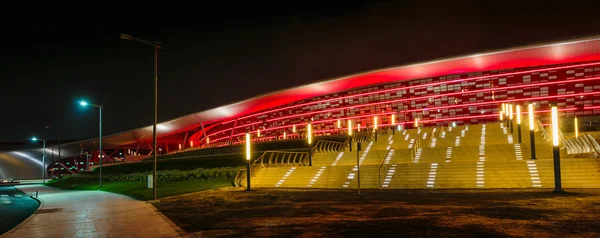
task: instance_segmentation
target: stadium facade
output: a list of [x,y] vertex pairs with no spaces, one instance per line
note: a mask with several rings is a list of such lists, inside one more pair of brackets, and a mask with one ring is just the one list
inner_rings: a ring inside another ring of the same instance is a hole
[[[333,134],[346,131],[349,119],[354,129],[372,127],[373,117],[378,115],[380,126],[391,126],[391,116],[395,116],[396,126],[412,127],[416,118],[425,126],[456,124],[475,124],[488,121],[497,121],[500,104],[508,102],[519,104],[535,103],[535,111],[548,111],[550,102],[557,102],[563,117],[594,115],[600,114],[600,36],[554,43],[542,44],[395,67],[347,76],[258,96],[241,102],[181,117],[158,125],[158,142],[161,153],[166,153],[243,143],[243,135],[249,131],[257,141],[279,140],[304,136],[307,124],[312,123],[315,136]],[[107,136],[103,140],[107,162],[121,160],[128,156],[141,158],[152,154],[152,126]],[[98,160],[99,154],[96,150],[97,138],[68,144],[64,146],[65,156],[71,157],[86,152],[91,152],[91,163]],[[55,164],[49,167],[76,171],[82,168]],[[36,152],[30,152],[28,156],[37,158]],[[543,122],[549,119],[541,115],[539,119]],[[20,155],[11,154],[18,160]],[[31,166],[39,166],[37,162]]]

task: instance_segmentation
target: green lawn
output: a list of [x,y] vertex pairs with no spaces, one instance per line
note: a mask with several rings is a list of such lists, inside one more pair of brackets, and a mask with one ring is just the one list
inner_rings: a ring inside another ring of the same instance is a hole
[[[157,191],[157,197],[161,198],[199,191],[233,186],[232,185],[231,179],[216,179],[212,180],[183,181],[163,182],[158,182]],[[139,200],[152,200],[152,189],[147,188],[147,182],[117,182],[103,181],[103,186],[102,191],[106,191],[126,195]],[[96,190],[99,188],[98,181],[79,181],[68,180],[64,181],[50,181],[46,185],[51,186],[66,190]]]

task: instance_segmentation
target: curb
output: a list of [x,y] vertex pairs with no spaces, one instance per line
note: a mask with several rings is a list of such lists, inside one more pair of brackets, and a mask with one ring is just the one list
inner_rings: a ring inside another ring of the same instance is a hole
[[[16,226],[11,229],[5,233],[1,235],[0,234],[0,238],[5,238],[7,237],[14,232],[24,225],[30,220],[38,214],[35,213],[44,207],[44,201],[38,198],[35,198],[32,196],[29,197],[33,199],[36,201],[40,204],[36,210],[37,211],[34,211],[32,215],[31,215]],[[16,188],[18,190],[22,192],[22,191]]]
[[182,237],[187,237],[187,232],[185,231],[176,224],[170,219],[161,212],[153,205],[149,203],[147,203],[156,213],[172,227],[174,228],[181,238]]

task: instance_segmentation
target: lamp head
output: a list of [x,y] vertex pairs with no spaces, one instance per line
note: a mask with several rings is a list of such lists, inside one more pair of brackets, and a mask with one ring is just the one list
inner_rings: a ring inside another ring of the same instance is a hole
[[129,35],[121,33],[123,34],[120,35],[120,39],[125,40],[133,40],[133,37]]
[[31,140],[35,142],[36,141],[39,139],[36,137],[32,137]]
[[80,101],[79,104],[84,107],[89,105],[88,104],[86,101],[85,101]]

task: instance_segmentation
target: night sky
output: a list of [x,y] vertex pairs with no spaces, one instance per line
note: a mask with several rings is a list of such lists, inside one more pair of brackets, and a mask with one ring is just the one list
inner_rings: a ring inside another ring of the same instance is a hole
[[35,6],[3,6],[0,15],[2,31],[0,59],[1,87],[0,141],[19,141],[34,135],[55,139],[59,130],[63,139],[89,139],[97,136],[97,110],[93,108],[82,109],[76,103],[81,97],[104,106],[104,133],[109,134],[150,125],[152,121],[153,48],[136,42],[119,40],[120,33],[126,33],[142,39],[161,42],[164,47],[159,56],[159,122],[246,99],[259,94],[368,70],[522,45],[595,35],[600,33],[599,6],[567,0],[553,6],[549,0],[530,5],[523,2],[489,1],[460,4],[435,4],[430,1],[381,1],[369,3],[356,3],[307,5],[303,2],[277,5],[241,5],[231,2],[220,5],[205,5],[200,1],[176,6],[137,6]]

